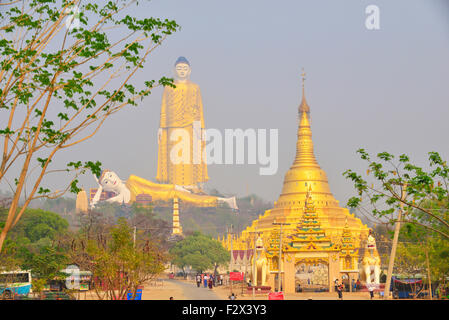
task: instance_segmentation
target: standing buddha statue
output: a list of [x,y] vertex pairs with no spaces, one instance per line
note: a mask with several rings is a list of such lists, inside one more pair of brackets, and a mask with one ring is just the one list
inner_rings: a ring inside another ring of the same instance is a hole
[[[204,147],[205,149],[203,106],[199,86],[189,80],[191,71],[190,64],[187,59],[183,57],[179,57],[175,64],[175,88],[167,86],[164,90],[162,100],[160,119],[160,127],[158,131],[158,166],[156,180],[161,183],[178,185],[193,190],[201,190],[203,183],[208,180],[207,167],[204,157]],[[172,163],[171,156],[175,146],[183,152],[186,152],[187,161],[179,163]],[[188,137],[187,141],[173,139],[173,135],[177,129],[184,129]],[[198,144],[194,148],[194,143]]]

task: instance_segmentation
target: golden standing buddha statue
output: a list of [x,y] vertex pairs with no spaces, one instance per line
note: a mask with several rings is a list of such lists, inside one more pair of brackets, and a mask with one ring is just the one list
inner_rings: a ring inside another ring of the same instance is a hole
[[[202,190],[202,184],[208,180],[207,167],[204,156],[205,141],[204,136],[204,127],[203,106],[199,86],[189,80],[191,70],[190,65],[186,58],[180,56],[175,64],[175,88],[169,87],[165,87],[163,94],[162,101],[160,119],[160,127],[158,133],[158,166],[156,180],[161,183],[177,185],[190,189],[194,189],[197,187]],[[180,153],[184,152],[187,160],[178,164],[171,161],[171,153],[175,151],[175,147]],[[187,139],[179,139],[179,137],[174,137],[175,131],[180,129],[184,129],[188,137]]]
[[[140,195],[151,196],[151,200],[155,202],[161,201],[170,203],[176,199],[184,203],[198,207],[215,207],[219,204],[225,203],[234,210],[238,209],[235,197],[224,198],[208,195],[202,191],[202,183],[208,181],[207,169],[203,154],[205,146],[203,108],[199,86],[188,80],[191,71],[189,62],[183,57],[179,57],[175,65],[176,88],[166,87],[163,94],[160,123],[160,127],[158,131],[158,168],[156,178],[159,184],[131,174],[126,181],[120,179],[116,173],[110,170],[104,170],[101,175],[95,177],[99,187],[91,194],[90,205],[92,209],[101,199],[103,191],[114,193],[112,197],[106,199],[107,202],[129,204],[137,201]],[[171,161],[173,154],[177,151],[188,154],[187,161],[179,163]],[[183,136],[178,139],[177,132],[182,131]]]

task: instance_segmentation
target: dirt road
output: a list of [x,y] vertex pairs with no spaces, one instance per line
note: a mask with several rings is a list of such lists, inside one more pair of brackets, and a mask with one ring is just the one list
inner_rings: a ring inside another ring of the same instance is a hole
[[155,287],[146,285],[144,288],[142,298],[144,300],[167,300],[171,297],[176,300],[222,300],[214,291],[209,289],[202,286],[198,288],[193,282],[180,280],[164,279],[163,281],[163,285]]

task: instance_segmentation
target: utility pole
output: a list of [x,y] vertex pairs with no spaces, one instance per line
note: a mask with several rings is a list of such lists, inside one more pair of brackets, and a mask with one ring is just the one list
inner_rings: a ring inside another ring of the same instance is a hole
[[251,232],[248,233],[253,235],[253,250],[252,269],[252,293],[252,298],[254,301],[255,297],[255,289],[257,285],[257,277],[255,276],[256,274],[256,234],[258,234],[257,228],[256,226],[255,231]]
[[134,226],[133,237],[133,246],[135,249],[136,245],[136,238],[137,228],[138,227]]
[[396,222],[395,225],[395,230],[390,257],[388,269],[386,282],[384,292],[384,299],[389,299],[392,274],[393,270],[396,251],[400,229],[400,227],[403,211],[403,202],[401,201],[405,200],[406,194],[406,189],[407,185],[405,183],[402,188],[401,195],[400,209],[398,213],[398,217]]
[[280,223],[282,222],[277,223],[276,220],[271,224],[275,225],[279,225],[280,226],[279,241],[279,246],[278,273],[278,292],[282,291],[281,290],[281,264],[282,246],[282,231],[283,233],[282,227],[285,225],[290,225],[290,223]]
[[249,244],[250,240],[248,237],[246,240],[246,244],[245,261],[245,280],[247,280],[248,266],[248,258]]
[[[230,270],[230,274],[231,274],[233,265],[233,232],[232,227],[233,229],[232,223],[230,228],[231,230],[230,236],[231,234],[231,251],[230,264],[229,268]],[[230,285],[231,295],[232,293],[232,284],[231,275],[230,276]],[[228,233],[229,235],[229,231],[228,229]]]
[[228,228],[228,234],[232,235],[231,236],[231,252],[230,267],[229,265],[230,272],[232,272],[233,264],[233,228],[232,224],[230,228],[231,232],[230,233]]
[[[246,243],[245,258],[245,268],[244,279],[245,285],[246,285],[248,281],[247,277],[248,271],[248,257],[249,245],[250,239],[248,238],[246,239]],[[243,289],[242,290],[243,292]]]

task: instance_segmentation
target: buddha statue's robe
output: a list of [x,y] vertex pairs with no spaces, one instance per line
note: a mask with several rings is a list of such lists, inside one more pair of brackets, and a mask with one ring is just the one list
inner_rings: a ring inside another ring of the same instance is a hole
[[[208,180],[207,167],[203,157],[205,145],[205,141],[199,140],[196,148],[193,147],[194,142],[193,125],[195,121],[199,121],[201,131],[204,130],[203,106],[199,86],[188,80],[184,82],[175,81],[176,88],[166,86],[163,93],[160,117],[160,127],[162,130],[158,148],[158,166],[156,180],[161,183],[171,184],[183,186],[196,186]],[[175,164],[170,161],[170,153],[175,145],[183,142],[179,141],[169,141],[173,131],[180,128],[185,129],[189,138],[182,146],[189,156],[190,160],[185,163],[181,163]],[[198,138],[201,139],[201,133],[199,132]]]
[[214,196],[195,194],[177,189],[175,185],[171,184],[158,184],[131,174],[125,184],[130,191],[130,203],[135,202],[136,200],[136,196],[142,194],[147,194],[151,196],[153,201],[170,201],[175,198],[179,199],[183,202],[200,207],[216,207],[217,205],[218,198]]

